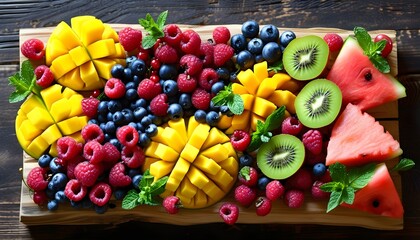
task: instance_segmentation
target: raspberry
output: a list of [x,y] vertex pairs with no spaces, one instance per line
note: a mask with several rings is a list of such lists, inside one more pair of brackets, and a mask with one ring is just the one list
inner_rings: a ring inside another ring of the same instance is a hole
[[237,205],[233,203],[226,202],[222,204],[219,209],[219,215],[223,220],[226,224],[232,225],[235,224],[239,216],[239,209]]
[[303,129],[303,125],[301,123],[296,117],[290,116],[286,118],[285,118],[282,123],[281,126],[281,132],[285,134],[289,134],[291,135],[298,136],[302,130]]
[[117,163],[111,168],[111,169],[109,173],[109,184],[114,187],[125,187],[130,185],[131,183],[131,177],[125,174],[125,165],[121,162]]
[[86,195],[88,191],[88,190],[87,186],[83,185],[79,180],[76,179],[72,179],[67,182],[64,192],[67,198],[68,198],[72,201],[73,201],[77,202],[82,200]]
[[28,39],[22,44],[21,48],[21,52],[24,56],[30,60],[38,60],[42,59],[45,55],[44,43],[41,40],[37,39]]
[[191,99],[193,106],[197,109],[203,110],[207,110],[209,107],[211,99],[211,97],[210,93],[205,90],[201,88],[196,88],[192,94]]
[[305,150],[305,164],[311,167],[318,163],[325,163],[326,159],[326,155],[325,154],[321,152],[321,153],[316,155],[309,151],[310,150]]
[[168,98],[166,94],[162,93],[153,98],[150,103],[150,110],[154,115],[159,116],[164,116],[168,113],[167,112],[169,106],[167,100],[168,102]]
[[238,130],[234,130],[234,131],[230,138],[230,141],[234,149],[238,151],[245,151],[246,149],[249,145],[251,141],[251,137],[249,133],[243,130],[236,129]]
[[164,31],[164,34],[163,41],[172,46],[176,48],[178,48],[181,40],[182,38],[182,32],[178,25],[174,24],[170,24],[166,25],[163,31]]
[[305,190],[310,189],[313,182],[311,172],[305,168],[300,168],[300,169],[286,180],[286,187],[288,188],[292,188],[301,190]]
[[188,93],[192,92],[196,89],[197,85],[197,80],[193,77],[189,75],[182,73],[180,74],[179,74],[177,78],[178,90],[183,93]]
[[182,56],[179,62],[180,67],[186,70],[184,72],[189,75],[194,75],[200,73],[203,67],[203,63],[201,59],[194,55],[190,54],[187,54]]
[[129,125],[125,125],[117,129],[117,133],[116,134],[117,138],[119,141],[123,146],[134,147],[138,142],[139,138],[139,134],[138,132],[133,126]]
[[107,185],[109,184],[102,182],[100,182],[95,185],[92,188],[89,193],[89,198],[92,202],[93,203],[98,206],[103,206],[108,203],[112,195],[112,191],[110,185]]
[[53,74],[48,66],[44,65],[39,65],[39,66],[35,68],[34,73],[36,77],[36,84],[43,88],[46,88],[50,86],[54,80],[54,78]]
[[269,214],[271,212],[272,204],[270,200],[268,198],[261,196],[262,197],[258,197],[255,203],[256,211],[257,216],[265,216]]
[[75,167],[74,172],[75,177],[85,186],[89,187],[94,185],[99,176],[102,172],[101,166],[97,164],[93,164],[87,161],[82,161],[84,162],[81,162]]
[[74,174],[75,167],[80,163],[80,162],[85,161],[84,157],[80,155],[77,156],[71,160],[72,161],[67,162],[66,169],[66,173],[68,178],[70,179],[74,179],[76,178]]
[[34,191],[42,191],[46,189],[48,185],[48,179],[47,181],[48,175],[47,177],[48,173],[46,168],[42,168],[38,166],[32,168],[28,174],[27,179],[27,185]]
[[290,189],[285,192],[285,195],[284,200],[287,206],[291,208],[298,208],[302,206],[304,202],[304,192],[301,190],[294,189]]
[[270,200],[273,201],[283,196],[285,189],[281,182],[278,180],[271,180],[266,186],[265,193],[266,197]]
[[155,52],[155,56],[161,63],[166,64],[173,64],[177,63],[179,59],[177,51],[174,47],[171,46],[166,44],[162,44],[157,48]]
[[206,68],[202,70],[199,76],[198,81],[200,87],[208,91],[210,91],[213,84],[219,81],[219,77],[216,71],[212,68]]
[[119,40],[121,44],[124,48],[127,51],[131,51],[141,46],[142,38],[142,32],[139,30],[134,29],[130,27],[126,27],[124,28],[118,32]]
[[83,157],[91,163],[93,164],[97,164],[103,161],[105,154],[103,148],[103,147],[99,142],[95,141],[89,141],[84,145],[83,152]]
[[220,43],[221,44],[216,44],[214,47],[214,64],[216,67],[220,67],[222,66],[233,57],[234,53],[234,49],[230,46],[226,44]]
[[162,204],[167,213],[171,214],[175,214],[179,212],[179,207],[181,206],[179,197],[175,196],[167,196],[169,197],[165,197]]
[[213,67],[214,61],[214,45],[208,42],[202,42],[200,46],[200,51],[199,55],[201,60],[202,58],[203,66],[204,67]]
[[253,167],[247,166],[245,166],[241,168],[239,172],[238,178],[240,182],[241,183],[250,187],[256,186],[256,185],[258,181],[258,174],[257,170]]
[[58,158],[66,162],[69,161],[78,155],[81,154],[83,148],[83,144],[79,143],[73,138],[68,136],[65,136],[60,138],[57,142],[57,146]]
[[320,131],[311,129],[304,133],[302,137],[302,141],[306,149],[312,153],[316,155],[320,154],[323,149],[323,137]]
[[229,30],[227,27],[221,26],[217,26],[219,27],[214,28],[212,35],[214,40],[216,44],[222,43],[227,44],[230,39],[231,35]]
[[312,186],[311,190],[311,194],[314,199],[320,199],[318,200],[327,199],[330,197],[330,193],[329,192],[325,192],[320,189],[320,186],[324,184],[323,182],[319,181],[315,181]]
[[95,141],[101,143],[105,140],[105,136],[103,131],[102,130],[98,125],[94,124],[87,124],[82,128],[81,132],[82,138],[86,141],[84,142]]
[[105,162],[114,163],[115,163],[119,160],[121,156],[120,152],[116,146],[109,142],[106,142],[103,146],[105,156],[104,159]]
[[35,191],[33,195],[33,202],[38,205],[40,206],[46,204],[48,201],[48,197],[46,193],[46,191]]
[[249,207],[255,199],[256,197],[256,191],[254,188],[241,184],[235,188],[234,196],[235,200],[245,207]]
[[95,118],[97,115],[97,111],[100,101],[99,99],[92,97],[88,97],[90,98],[86,98],[82,99],[81,103],[82,107],[83,114],[90,118]]
[[326,42],[331,52],[334,52],[340,50],[343,45],[343,40],[341,36],[335,33],[327,33],[324,37],[324,39]]
[[162,92],[162,88],[160,84],[151,80],[146,78],[140,82],[138,88],[137,87],[137,92],[140,98],[144,98],[146,100],[151,100]]
[[180,43],[180,47],[182,51],[186,54],[192,54],[197,55],[198,52],[199,54],[201,42],[201,38],[199,34],[193,30],[192,29],[188,29],[183,32],[182,33],[182,37]]
[[106,96],[112,99],[117,99],[122,97],[126,95],[125,94],[126,90],[125,85],[122,81],[122,80],[115,78],[111,78],[106,82],[104,90]]
[[121,160],[130,168],[137,168],[143,165],[145,161],[145,155],[143,150],[139,146],[136,146],[132,147],[123,147],[122,151],[121,152]]
[[324,175],[319,178],[318,180],[324,183],[331,182],[332,180],[329,169],[327,169]]

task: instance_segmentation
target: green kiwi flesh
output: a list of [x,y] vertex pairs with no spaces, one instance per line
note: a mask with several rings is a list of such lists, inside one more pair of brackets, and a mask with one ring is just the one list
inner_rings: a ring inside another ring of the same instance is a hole
[[296,97],[294,104],[297,117],[304,126],[311,128],[320,128],[331,124],[337,117],[340,111],[342,103],[342,94],[340,88],[332,81],[325,79],[316,79],[307,83],[301,90]]
[[326,66],[328,62],[329,54],[329,48],[327,44],[321,37],[314,35],[309,35],[297,38],[296,38],[290,42],[284,50],[282,59],[285,71],[294,79],[303,81],[313,79],[317,77],[322,73]]
[[259,149],[257,153],[257,164],[263,174],[269,178],[278,180],[285,179],[289,177],[295,173],[302,165],[304,161],[305,155],[305,149],[303,144],[301,140],[296,137],[292,135],[286,134],[280,134],[274,136],[267,142],[262,144]]

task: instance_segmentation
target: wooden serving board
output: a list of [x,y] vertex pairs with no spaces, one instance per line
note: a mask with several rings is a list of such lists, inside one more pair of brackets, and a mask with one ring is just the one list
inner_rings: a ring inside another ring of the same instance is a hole
[[[34,204],[28,189],[22,182],[20,217],[21,222],[28,225],[43,225],[50,224],[69,225],[92,224],[116,224],[134,220],[179,225],[190,225],[223,222],[217,213],[221,203],[227,201],[234,201],[232,192],[220,202],[210,207],[198,210],[182,209],[175,215],[167,214],[162,206],[139,206],[131,210],[122,210],[120,201],[110,200],[114,208],[109,208],[105,214],[97,214],[93,209],[74,209],[68,204],[61,204],[57,211],[51,212]],[[273,203],[273,208],[269,215],[262,217],[255,216],[255,207],[246,208],[240,207],[238,223],[257,224],[275,223],[284,224],[312,224],[346,226],[356,226],[373,229],[390,230],[398,230],[403,228],[403,219],[388,218],[342,207],[337,208],[327,214],[326,209],[327,201],[317,201],[312,199],[308,192],[304,204],[300,209],[293,209],[286,207],[284,203],[279,200]],[[399,137],[398,126],[398,105],[396,101],[376,108],[369,111],[398,141]],[[286,29],[279,28],[280,32],[287,30],[293,30],[298,37],[311,34],[322,36],[330,32],[336,32],[344,38],[354,33],[352,30],[347,30],[328,28],[321,28],[299,29],[294,28]],[[20,29],[20,44],[31,38],[37,38],[46,42],[53,28]],[[392,75],[397,76],[397,51],[395,30],[379,30],[370,32],[373,37],[379,33],[385,33],[391,37],[394,43],[393,50],[389,57]],[[182,30],[191,28],[198,32],[203,40],[212,38],[212,31],[216,25],[203,26],[179,25]],[[23,176],[25,180],[28,172],[37,165],[37,161],[23,152]],[[395,185],[401,196],[401,180],[399,174],[395,172],[391,172]],[[117,31],[127,26],[140,29],[140,25],[120,24],[111,24]],[[232,35],[240,32],[241,25],[224,25],[230,29]],[[397,163],[398,159],[388,160],[387,164],[390,168]],[[25,59],[20,56],[21,62]]]

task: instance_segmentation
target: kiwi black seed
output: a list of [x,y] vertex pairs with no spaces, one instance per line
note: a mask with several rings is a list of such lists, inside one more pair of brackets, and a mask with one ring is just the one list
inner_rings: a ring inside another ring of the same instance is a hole
[[257,155],[257,164],[263,174],[269,178],[274,179],[285,179],[289,177],[295,173],[302,165],[304,161],[305,155],[305,149],[303,144],[301,140],[293,135],[285,134],[274,135],[268,142],[262,144],[259,149]]
[[316,79],[307,83],[301,90],[296,97],[294,104],[296,110],[296,114],[300,122],[305,126],[311,128],[320,128],[331,124],[336,118],[340,111],[342,103],[342,94],[340,88],[332,81],[325,79]]
[[305,36],[296,38],[289,43],[285,49],[283,53],[283,62],[285,71],[294,79],[303,81],[313,79],[320,76],[323,71],[328,63],[329,53],[329,48],[327,44],[321,37],[314,35],[309,35]]

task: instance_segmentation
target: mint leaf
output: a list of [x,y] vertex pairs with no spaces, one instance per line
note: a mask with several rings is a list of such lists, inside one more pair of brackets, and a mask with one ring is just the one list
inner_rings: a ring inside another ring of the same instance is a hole
[[355,27],[354,29],[354,33],[357,40],[362,49],[366,52],[369,52],[372,42],[371,36],[369,34],[364,28],[360,27]]
[[168,11],[169,10],[167,10],[163,12],[158,16],[157,20],[157,24],[159,28],[163,29],[164,26],[167,19]]
[[32,93],[39,94],[40,88],[36,83],[36,79],[32,65],[29,60],[23,61],[21,66],[20,71],[9,77],[9,84],[14,86],[15,90],[11,94],[9,97],[9,102],[14,103],[22,101]]
[[223,88],[225,89],[220,90],[217,94],[217,95],[213,97],[211,101],[212,101],[215,106],[227,106],[232,113],[236,115],[238,115],[242,114],[244,109],[244,105],[243,100],[241,96],[237,94],[234,94],[232,90],[231,84],[228,85]]
[[392,170],[395,171],[403,171],[408,170],[414,167],[415,165],[414,161],[410,159],[406,158],[402,158],[398,163]]
[[122,203],[122,208],[127,210],[132,209],[138,206],[139,204],[139,195],[135,189],[131,189],[126,195],[123,200]]
[[344,184],[345,185],[347,185],[348,181],[346,170],[345,166],[343,164],[336,162],[338,163],[331,164],[329,168],[331,177],[334,182],[340,182]]
[[370,60],[377,69],[381,72],[385,73],[389,73],[390,72],[390,68],[389,64],[386,59],[385,59],[380,55],[374,55],[368,58],[370,59]]
[[343,202],[342,199],[342,191],[333,191],[335,192],[331,192],[329,201],[327,207],[327,213],[334,209],[338,206]]
[[268,69],[268,72],[274,71],[272,72],[277,73],[283,70],[284,68],[284,66],[282,60],[280,60],[271,64],[270,65]]
[[238,115],[242,114],[244,110],[244,105],[243,100],[241,96],[237,94],[233,94],[232,99],[229,101],[228,101],[227,105],[229,109],[233,114]]
[[353,168],[348,171],[348,175],[349,183],[351,187],[357,190],[362,188],[366,186],[368,184],[372,177],[375,171],[376,166],[377,165],[373,163],[357,168]]
[[169,177],[167,176],[166,176],[159,179],[151,185],[150,190],[150,194],[156,196],[154,195],[159,195],[165,191],[165,187]]
[[163,31],[167,17],[168,11],[165,11],[160,14],[159,15],[156,22],[154,20],[152,16],[148,13],[144,19],[142,19],[142,18],[138,20],[139,23],[144,29],[148,34],[143,37],[142,42],[142,46],[144,49],[148,49],[152,47],[156,42],[158,39],[164,36],[164,32]]
[[283,119],[286,108],[285,106],[281,106],[271,113],[267,118],[264,125],[264,130],[265,132],[274,130],[280,127],[282,123],[281,119],[282,120]]
[[344,189],[344,185],[342,183],[338,182],[329,182],[322,184],[320,187],[321,190],[325,192],[327,192],[342,191]]
[[344,202],[348,204],[353,204],[355,196],[355,189],[350,186],[347,186],[347,187],[343,189],[341,199]]

